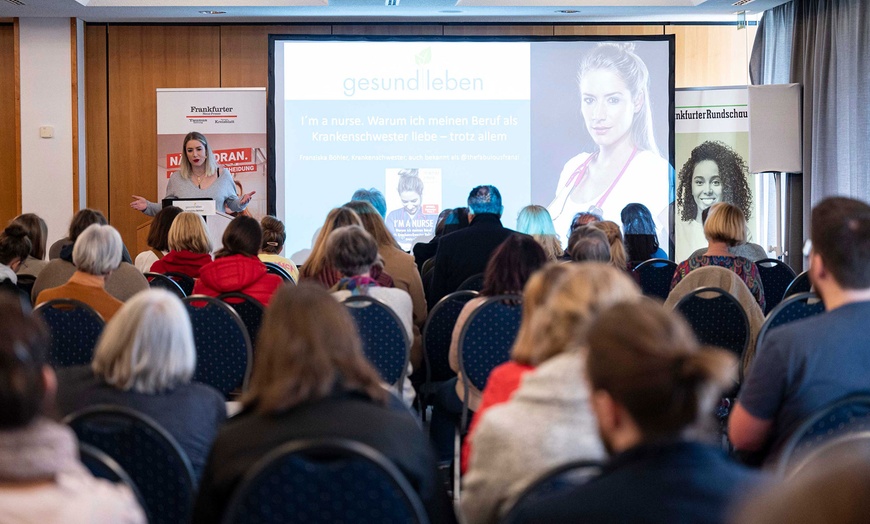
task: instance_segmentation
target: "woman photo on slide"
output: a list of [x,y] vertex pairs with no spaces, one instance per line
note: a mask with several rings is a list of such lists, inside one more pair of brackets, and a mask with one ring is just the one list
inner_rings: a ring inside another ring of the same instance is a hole
[[707,243],[703,230],[702,212],[717,202],[730,203],[741,209],[748,220],[751,216],[752,198],[747,179],[748,170],[745,161],[730,147],[721,141],[705,141],[694,148],[677,176],[677,205],[679,215],[675,225],[676,253],[676,261],[685,260],[693,251]]
[[[254,191],[238,196],[232,174],[225,168],[218,165],[213,151],[209,146],[205,136],[197,132],[190,132],[184,137],[181,168],[170,176],[165,198],[192,198],[213,199],[217,210],[224,211],[225,207],[236,213],[244,211],[255,192]],[[140,196],[134,195],[130,207],[152,217],[162,208],[161,203],[153,203]]]
[[633,42],[598,44],[582,59],[578,73],[582,114],[586,130],[596,146],[594,151],[581,153],[567,161],[561,173],[554,198],[548,207],[557,230],[567,230],[575,213],[582,211],[592,212],[607,220],[620,221],[620,211],[629,203],[638,202],[645,204],[655,213],[660,240],[664,245],[667,240],[667,216],[669,200],[669,164],[661,156],[654,138],[649,90],[649,73],[645,64],[635,52]]
[[436,222],[438,216],[424,214],[422,210],[422,200],[424,185],[417,169],[401,169],[399,173],[399,177],[397,189],[403,207],[392,211],[387,214],[385,221],[387,228],[401,246],[408,250],[417,238],[433,234]]

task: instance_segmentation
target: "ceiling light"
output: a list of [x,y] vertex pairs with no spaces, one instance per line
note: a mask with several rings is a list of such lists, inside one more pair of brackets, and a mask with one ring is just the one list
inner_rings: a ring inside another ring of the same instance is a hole
[[206,10],[202,10],[198,12],[205,15],[215,15],[226,14],[226,11]]

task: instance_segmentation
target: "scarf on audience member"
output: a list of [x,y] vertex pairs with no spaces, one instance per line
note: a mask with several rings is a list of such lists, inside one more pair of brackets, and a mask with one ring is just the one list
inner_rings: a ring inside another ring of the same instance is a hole
[[0,431],[0,482],[23,482],[56,478],[58,473],[75,474],[83,474],[85,471],[78,459],[77,441],[71,429],[43,417],[39,417],[24,427]]
[[346,290],[350,291],[352,296],[361,295],[368,295],[368,289],[371,287],[378,287],[378,282],[368,275],[357,275],[359,276],[347,277],[342,277],[333,289],[337,291]]

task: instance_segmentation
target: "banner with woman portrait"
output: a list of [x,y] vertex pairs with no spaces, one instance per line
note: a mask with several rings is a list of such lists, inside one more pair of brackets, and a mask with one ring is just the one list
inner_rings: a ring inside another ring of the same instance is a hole
[[749,127],[748,96],[746,87],[728,87],[677,89],[675,95],[675,202],[676,206],[674,226],[675,248],[675,260],[679,262],[688,258],[697,250],[708,246],[703,231],[702,215],[705,209],[718,202],[728,202],[742,209],[748,222],[747,242],[757,238],[757,206],[755,202],[755,178],[749,174],[747,165],[749,148],[748,131]]

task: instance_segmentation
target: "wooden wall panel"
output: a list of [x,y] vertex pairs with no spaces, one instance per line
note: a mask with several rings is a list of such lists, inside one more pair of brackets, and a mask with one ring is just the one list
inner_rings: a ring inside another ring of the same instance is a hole
[[664,24],[654,24],[650,25],[559,25],[554,27],[554,34],[558,36],[623,36],[646,35],[660,35],[664,34]]
[[220,28],[216,26],[108,26],[109,158],[110,187],[109,196],[109,220],[117,227],[128,246],[135,246],[136,227],[149,219],[144,215],[130,208],[131,195],[136,194],[154,201],[157,195],[156,175],[156,89],[184,87],[220,87]]
[[675,55],[676,87],[691,87],[745,85],[749,83],[748,70],[749,55],[755,37],[756,25],[741,30],[732,25],[724,26],[670,26],[666,28],[667,33],[676,35]]
[[8,220],[13,218],[19,213],[20,201],[20,190],[19,169],[17,160],[18,152],[18,141],[16,135],[19,129],[17,123],[16,94],[17,76],[15,70],[15,55],[16,51],[14,26],[10,23],[0,24],[0,189],[0,225],[5,226]]
[[444,26],[444,36],[553,36],[553,25],[451,25]]
[[87,207],[105,210],[109,210],[109,182],[108,159],[109,146],[108,125],[107,26],[102,24],[98,25],[87,24],[85,28],[84,52],[85,56],[85,107],[86,119],[85,123],[86,143],[86,177]]

